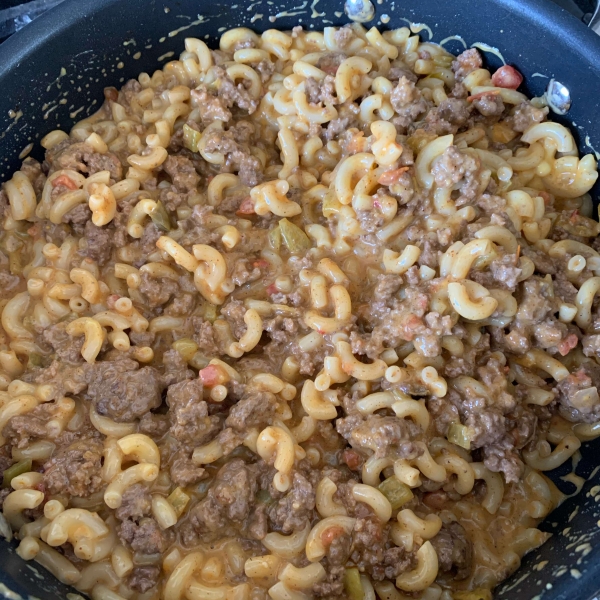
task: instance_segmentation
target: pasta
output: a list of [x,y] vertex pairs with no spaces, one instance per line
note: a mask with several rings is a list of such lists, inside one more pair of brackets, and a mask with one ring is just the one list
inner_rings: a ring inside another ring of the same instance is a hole
[[445,600],[454,597],[491,597],[491,590],[547,537],[536,525],[562,500],[545,473],[576,457],[582,442],[600,436],[600,250],[589,192],[598,175],[594,155],[580,156],[570,130],[548,120],[544,100],[499,86],[473,47],[457,57],[403,28],[386,31],[354,25],[317,31],[225,30],[215,51],[199,39],[187,38],[181,56],[117,89],[107,88],[101,109],[66,132],[55,130],[43,136],[44,165],[28,158],[0,190],[0,439],[4,486],[2,512],[19,543],[17,552],[96,600],[304,600],[323,598]]

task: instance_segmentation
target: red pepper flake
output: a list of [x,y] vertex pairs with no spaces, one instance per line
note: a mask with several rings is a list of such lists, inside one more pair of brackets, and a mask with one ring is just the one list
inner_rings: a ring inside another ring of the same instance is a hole
[[480,93],[473,95],[469,96],[467,99],[468,102],[472,102],[476,100],[478,100],[487,96],[495,96],[500,94],[500,90],[491,90],[487,91],[481,92]]
[[405,166],[397,169],[386,171],[379,176],[378,183],[382,185],[387,186],[398,182],[402,174],[409,170],[409,167]]
[[268,296],[275,294],[279,291],[274,283],[272,283],[266,288],[266,292]]
[[253,262],[253,266],[257,268],[267,268],[271,265],[270,264],[267,260],[263,259],[259,259]]

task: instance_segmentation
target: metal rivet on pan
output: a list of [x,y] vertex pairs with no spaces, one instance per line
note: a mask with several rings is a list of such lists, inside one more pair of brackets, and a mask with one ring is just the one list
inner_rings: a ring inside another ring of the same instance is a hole
[[567,113],[571,106],[571,97],[568,88],[559,82],[553,79],[551,79],[548,84],[545,94],[547,105],[553,112],[559,115],[563,115]]
[[352,20],[360,23],[364,23],[372,20],[375,15],[375,8],[370,0],[346,0],[344,7],[346,15]]

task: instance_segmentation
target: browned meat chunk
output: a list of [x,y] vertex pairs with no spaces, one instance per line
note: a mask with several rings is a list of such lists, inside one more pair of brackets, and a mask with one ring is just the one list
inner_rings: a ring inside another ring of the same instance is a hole
[[198,445],[205,443],[215,436],[220,427],[220,419],[216,416],[209,416],[207,404],[202,398],[202,383],[200,379],[186,380],[168,387],[167,402],[169,406],[170,432],[176,439],[184,443]]
[[130,422],[141,417],[152,409],[157,408],[161,403],[161,388],[159,375],[153,367],[144,367],[140,369],[135,361],[125,359],[120,361],[108,362],[96,362],[88,372],[88,385],[87,396],[92,401],[97,412],[118,422]]
[[100,490],[104,485],[100,472],[103,448],[103,443],[96,439],[86,439],[76,442],[61,450],[44,464],[43,471],[44,482],[51,494],[68,494],[69,496],[86,497]]

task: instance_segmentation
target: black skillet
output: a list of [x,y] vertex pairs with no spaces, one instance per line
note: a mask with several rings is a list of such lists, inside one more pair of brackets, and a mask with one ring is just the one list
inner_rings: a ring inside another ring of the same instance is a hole
[[[57,126],[67,130],[75,122],[99,108],[104,85],[119,86],[142,71],[152,72],[158,63],[182,52],[184,36],[196,36],[215,45],[222,30],[243,25],[261,31],[270,28],[290,29],[298,24],[312,30],[347,22],[341,0],[238,0],[222,1],[172,0],[67,0],[0,46],[0,182],[20,166],[19,153],[29,144]],[[566,116],[554,118],[571,126],[582,153],[592,152],[593,145],[600,150],[600,39],[568,13],[545,0],[377,0],[375,18],[369,25],[391,28],[407,25],[406,20],[428,24],[436,42],[459,33],[469,45],[481,41],[499,49],[508,63],[515,65],[525,76],[527,94],[541,96],[551,76],[569,88],[574,103]],[[495,598],[510,600],[590,600],[600,589],[600,526],[600,504],[595,502],[600,474],[595,474],[584,486],[581,495],[569,499],[544,522],[541,528],[554,534],[544,546],[526,557],[520,569],[497,590]],[[12,600],[64,598],[70,590],[33,563],[25,563],[14,553],[14,544],[0,541],[0,594]],[[577,472],[587,478],[600,462],[600,441],[585,445]],[[573,486],[559,479],[568,469],[553,477],[566,493],[572,493]],[[457,54],[462,49],[460,42],[451,42],[447,47]],[[500,59],[488,52],[489,65],[497,68]],[[40,159],[39,148],[32,153]]]

